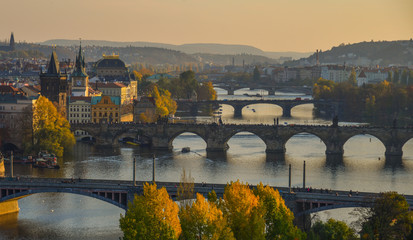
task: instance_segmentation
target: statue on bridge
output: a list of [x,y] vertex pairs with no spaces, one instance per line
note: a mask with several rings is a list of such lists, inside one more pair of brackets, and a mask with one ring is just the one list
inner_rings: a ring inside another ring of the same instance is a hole
[[333,122],[332,127],[338,127],[338,117],[336,114],[333,119]]

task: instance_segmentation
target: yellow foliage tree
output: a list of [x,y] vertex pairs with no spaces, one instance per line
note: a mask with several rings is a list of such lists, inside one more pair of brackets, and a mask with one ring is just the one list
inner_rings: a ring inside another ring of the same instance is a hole
[[159,90],[157,85],[153,85],[149,96],[154,97],[155,101],[156,108],[156,112],[161,118],[170,114],[175,114],[175,113],[177,109],[177,105],[175,101],[171,98],[171,95],[169,91],[165,90]]
[[40,96],[36,102],[33,108],[33,145],[30,149],[36,152],[43,150],[47,150],[54,153],[59,157],[63,156],[63,152],[69,150],[75,143],[75,139],[73,134],[70,130],[70,125],[66,119],[61,115],[57,111],[53,104],[44,96]]
[[231,230],[228,225],[226,220],[223,215],[222,211],[218,209],[216,205],[209,202],[200,194],[197,194],[197,198],[195,202],[191,205],[186,205],[181,209],[179,213],[179,217],[181,222],[182,230],[182,234],[180,239],[188,240],[192,239],[219,240],[230,240],[235,239]]
[[121,215],[120,222],[120,227],[124,234],[124,239],[139,239],[143,240],[164,239],[177,239],[181,233],[181,227],[178,216],[179,209],[177,204],[171,200],[168,193],[165,188],[157,189],[156,184],[145,183],[143,190],[144,191],[142,196],[135,195],[133,203],[129,203],[127,212],[125,216]]
[[261,182],[254,191],[255,195],[259,197],[261,203],[265,209],[265,214],[264,216],[266,228],[265,226],[266,239],[283,239],[287,240],[300,239],[305,239],[306,237],[305,233],[303,233],[293,224],[294,216],[290,209],[285,205],[285,201],[281,196],[278,191],[268,186],[264,186]]
[[265,223],[263,217],[265,209],[261,203],[258,196],[254,195],[253,191],[248,187],[250,186],[240,183],[239,180],[226,186],[224,194],[224,199],[222,202],[222,210],[225,217],[226,217],[234,235],[237,240],[252,240],[265,239]]

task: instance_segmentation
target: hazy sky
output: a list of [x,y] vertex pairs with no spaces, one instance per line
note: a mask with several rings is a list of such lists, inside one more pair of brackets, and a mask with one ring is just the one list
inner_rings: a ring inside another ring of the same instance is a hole
[[341,43],[351,43],[363,41],[396,40],[413,38],[413,0],[69,0],[0,0],[0,39],[10,38],[10,31],[14,32],[16,41],[38,42],[50,39],[76,39],[126,41],[144,41],[176,44],[193,43],[215,43],[252,45],[266,51],[314,51],[318,49],[326,50]]

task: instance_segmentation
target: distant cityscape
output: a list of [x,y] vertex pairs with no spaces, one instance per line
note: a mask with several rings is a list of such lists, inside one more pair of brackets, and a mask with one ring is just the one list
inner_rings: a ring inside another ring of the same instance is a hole
[[[48,47],[49,57],[5,57],[7,53],[18,52],[13,32],[8,43],[0,47],[0,128],[19,128],[13,119],[19,119],[24,113],[24,109],[33,105],[40,94],[55,102],[64,116],[68,119],[69,123],[98,123],[102,121],[113,122],[136,122],[139,118],[139,114],[144,113],[151,115],[155,115],[155,104],[151,99],[139,94],[139,82],[143,79],[154,84],[162,78],[170,79],[178,77],[181,72],[190,70],[194,71],[198,81],[223,82],[235,83],[246,81],[252,81],[269,86],[290,85],[299,85],[310,86],[320,78],[326,79],[338,83],[347,81],[352,73],[356,72],[357,86],[382,82],[386,80],[408,85],[412,83],[412,61],[407,62],[405,66],[370,66],[342,64],[326,64],[321,61],[323,53],[318,50],[309,58],[300,60],[304,64],[296,66],[266,63],[257,64],[235,61],[244,55],[232,56],[232,62],[228,64],[223,64],[196,62],[180,64],[147,64],[144,59],[138,62],[128,64],[122,60],[123,56],[115,53],[102,55],[98,61],[85,61],[98,56],[87,56],[91,51],[90,46],[87,51],[81,44],[68,48],[76,55],[75,60],[59,57],[57,52],[58,46]],[[76,131],[75,136],[87,135],[85,132]],[[352,53],[347,53],[346,56],[353,57]],[[257,69],[260,76],[254,76]],[[12,142],[19,142],[16,138]],[[10,136],[14,138],[19,136]]]

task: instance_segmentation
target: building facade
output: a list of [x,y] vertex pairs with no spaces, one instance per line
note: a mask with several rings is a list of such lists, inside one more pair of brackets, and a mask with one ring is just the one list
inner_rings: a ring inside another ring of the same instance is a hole
[[113,97],[102,95],[103,96],[93,97],[91,99],[91,108],[92,122],[95,123],[99,123],[103,122],[110,123],[119,123],[121,119],[120,112],[120,97]]
[[32,114],[32,109],[36,102],[36,99],[28,97],[21,93],[17,94],[5,93],[7,94],[0,94],[0,129],[2,129],[2,135],[0,138],[0,145],[4,146],[4,144],[9,142],[18,143],[22,143],[24,134],[22,131],[22,125],[31,123],[33,115]]

